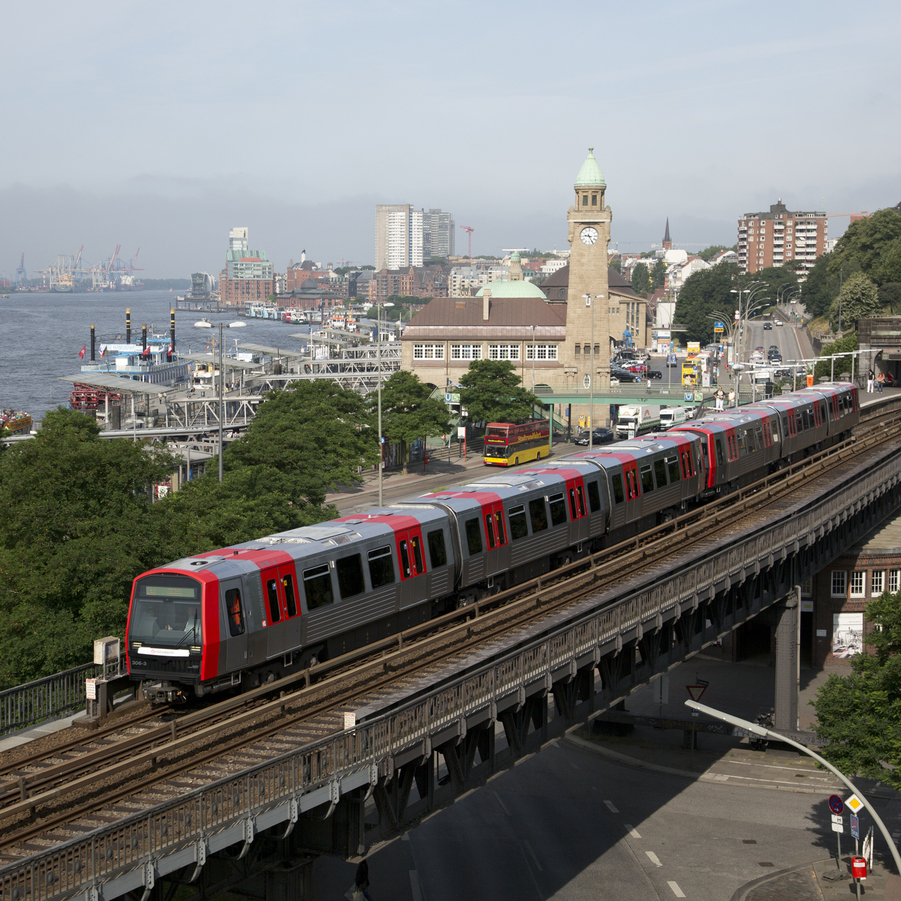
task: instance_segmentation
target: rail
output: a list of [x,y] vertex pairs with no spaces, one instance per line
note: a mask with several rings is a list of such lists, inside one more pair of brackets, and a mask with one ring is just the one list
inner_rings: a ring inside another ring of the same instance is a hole
[[390,777],[393,758],[411,747],[429,747],[430,735],[479,711],[497,707],[499,701],[542,679],[547,685],[556,673],[618,646],[628,637],[674,617],[713,597],[716,592],[818,542],[866,507],[901,484],[901,451],[897,447],[881,459],[850,473],[842,488],[800,505],[767,527],[756,526],[696,560],[689,559],[669,573],[668,584],[661,583],[653,572],[625,595],[617,585],[582,603],[569,623],[448,684],[442,685],[390,712],[145,811],[0,869],[0,898],[16,901],[55,901],[59,899],[112,897],[140,887],[151,888],[156,876],[193,863],[199,868],[209,855],[242,839],[248,846],[258,831],[280,824],[296,824],[300,813],[337,801],[343,793]]

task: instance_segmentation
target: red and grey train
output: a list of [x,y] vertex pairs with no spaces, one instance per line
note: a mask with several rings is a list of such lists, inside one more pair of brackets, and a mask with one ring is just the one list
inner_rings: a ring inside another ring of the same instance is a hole
[[125,640],[130,678],[142,682],[145,696],[159,701],[202,696],[235,686],[254,686],[361,646],[620,541],[702,502],[847,437],[859,418],[858,388],[844,382],[804,389],[751,406],[708,414],[669,431],[606,445],[374,509],[179,560],[140,575],[134,581]]

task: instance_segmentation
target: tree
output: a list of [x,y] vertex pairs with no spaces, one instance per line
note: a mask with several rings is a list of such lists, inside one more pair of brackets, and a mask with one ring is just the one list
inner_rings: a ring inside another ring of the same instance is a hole
[[728,247],[724,245],[712,245],[696,253],[700,258],[706,262],[708,262],[717,254],[723,251],[730,250],[736,250],[736,246]]
[[631,280],[631,286],[633,291],[640,297],[646,297],[649,292],[651,283],[648,269],[646,264],[640,262],[633,268]]
[[243,437],[229,446],[223,463],[229,473],[244,468],[262,467],[279,480],[280,488],[294,504],[319,506],[324,503],[327,491],[354,482],[360,464],[373,463],[378,459],[377,436],[365,401],[359,394],[341,387],[334,381],[317,380],[295,383],[283,391],[270,393],[258,410],[251,427]]
[[[852,222],[837,243],[833,252],[827,256],[830,273],[847,278],[857,272],[861,272],[874,281],[881,282],[881,272],[886,256],[895,253],[896,243],[901,236],[901,216],[893,207],[875,212],[873,216]],[[890,275],[893,266],[889,264],[887,280],[898,280]]]
[[664,286],[666,277],[666,264],[662,257],[658,259],[650,274],[650,287],[652,291],[656,290]]
[[[387,439],[393,439],[401,442],[401,458],[406,469],[410,446],[414,441],[448,433],[451,427],[451,418],[444,401],[431,398],[432,390],[414,374],[399,369],[382,386],[382,434]],[[371,393],[369,397],[371,414],[377,410],[377,394]]]
[[886,592],[868,605],[865,617],[877,627],[866,636],[866,643],[875,653],[861,653],[852,659],[851,674],[846,676],[831,675],[818,692],[816,701],[817,733],[829,742],[822,752],[823,756],[844,773],[881,780],[897,788],[901,788],[901,653],[901,594],[890,594]]
[[873,315],[879,307],[877,286],[861,273],[858,273],[843,283],[840,297],[833,301],[830,311],[830,324],[834,332],[838,331],[857,328],[859,320]]
[[85,661],[93,638],[107,634],[122,634],[132,579],[136,574],[162,562],[161,554],[166,552],[168,524],[150,501],[152,486],[167,479],[178,463],[167,450],[124,439],[99,439],[99,426],[85,415],[61,408],[46,415],[34,440],[18,444],[0,456],[0,504],[5,512],[0,524],[0,686],[13,685]]
[[831,377],[833,373],[837,376],[852,371],[853,361],[852,353],[858,349],[858,341],[857,332],[846,335],[829,344],[823,346],[820,357],[831,357],[838,354],[848,354],[834,360],[830,359],[822,359],[815,364],[814,372],[815,380],[824,377]]
[[678,296],[675,313],[676,322],[686,328],[686,339],[690,341],[700,341],[702,345],[710,342],[713,338],[714,315],[724,314],[729,317],[737,306],[737,296],[730,293],[732,289],[740,286],[738,265],[732,264],[721,264],[716,266],[693,273],[685,282]]
[[901,313],[901,282],[891,282],[880,285],[878,293],[878,304],[883,311],[887,308],[890,314],[894,314],[897,310]]
[[887,246],[884,253],[881,264],[875,274],[875,279],[881,287],[888,284],[901,282],[901,239],[897,239]]
[[519,422],[531,416],[537,401],[533,395],[521,386],[521,381],[512,364],[507,361],[479,360],[471,363],[467,371],[460,379],[460,406],[467,410],[470,421],[478,423],[499,422]]
[[801,300],[808,314],[815,319],[827,314],[834,299],[838,296],[839,284],[839,276],[831,273],[829,269],[827,256],[818,257],[802,286]]

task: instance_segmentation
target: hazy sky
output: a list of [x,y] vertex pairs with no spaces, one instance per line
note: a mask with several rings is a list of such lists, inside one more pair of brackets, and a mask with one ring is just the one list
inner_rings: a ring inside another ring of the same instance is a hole
[[[379,202],[449,209],[457,220],[457,252],[467,250],[462,225],[472,226],[474,255],[514,247],[564,248],[573,181],[591,145],[605,176],[613,219],[613,245],[628,252],[660,242],[669,216],[673,242],[692,248],[736,241],[736,219],[782,199],[792,210],[869,211],[901,202],[901,118],[898,114],[900,3],[879,1],[785,0],[666,2],[409,2],[405,0],[301,0],[130,2],[37,0],[4,8],[0,84],[2,131],[0,179],[0,275],[12,276],[23,251],[29,276],[83,245],[85,262],[100,263],[119,245],[126,260],[137,251],[147,277],[185,277],[197,269],[219,273],[231,226],[248,226],[251,247],[263,249],[281,272],[306,249],[308,258],[331,263],[374,261],[374,207]],[[831,237],[845,229],[847,218],[830,220]]]

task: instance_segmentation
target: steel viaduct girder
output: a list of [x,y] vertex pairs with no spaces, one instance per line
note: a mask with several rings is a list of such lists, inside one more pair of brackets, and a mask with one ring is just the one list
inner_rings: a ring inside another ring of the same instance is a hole
[[307,897],[303,862],[325,853],[352,859],[368,853],[571,729],[621,701],[633,690],[754,617],[776,609],[778,656],[782,623],[791,621],[796,585],[836,557],[897,508],[901,499],[901,447],[864,455],[807,498],[742,533],[736,533],[626,583],[613,586],[528,630],[498,642],[479,662],[428,677],[389,700],[356,711],[356,726],[52,849],[0,869],[0,895],[13,901],[107,900],[131,893],[162,898],[174,883],[215,884],[225,866],[245,872],[254,860],[270,874],[282,866],[298,901]]

